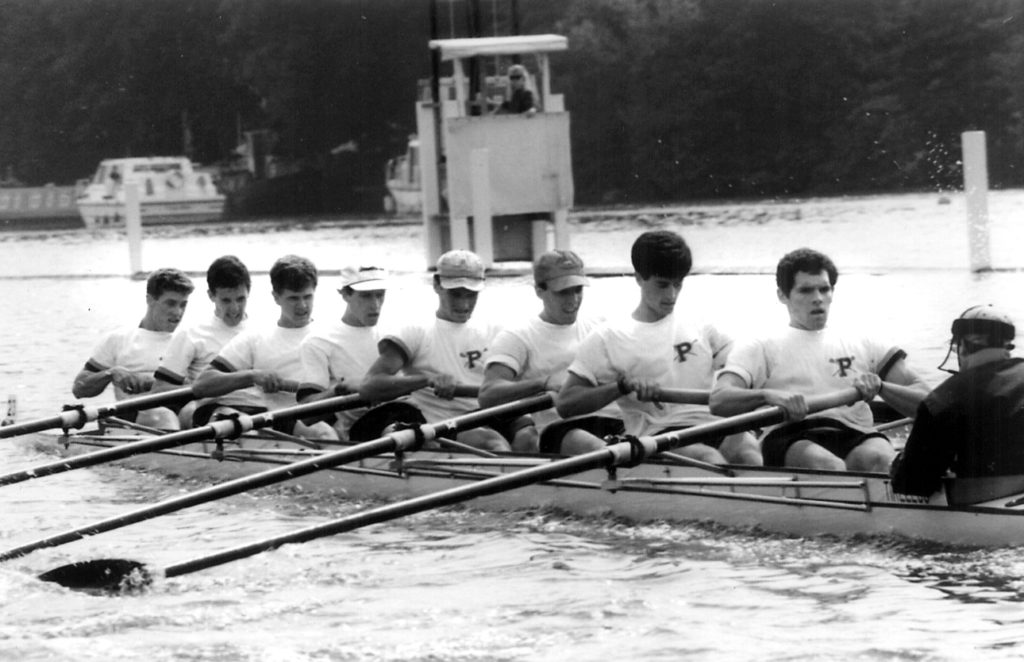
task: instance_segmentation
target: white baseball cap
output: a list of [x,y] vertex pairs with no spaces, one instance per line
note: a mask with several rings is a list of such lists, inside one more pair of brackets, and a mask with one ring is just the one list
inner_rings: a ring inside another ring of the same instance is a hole
[[339,292],[348,287],[355,291],[384,290],[388,288],[388,272],[384,269],[376,267],[358,267],[350,266],[344,268],[341,273],[341,284],[338,289]]

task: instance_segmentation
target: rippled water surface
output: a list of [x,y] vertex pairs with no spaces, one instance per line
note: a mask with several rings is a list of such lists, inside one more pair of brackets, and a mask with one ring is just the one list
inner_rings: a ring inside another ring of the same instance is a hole
[[[141,594],[110,597],[72,592],[34,579],[36,574],[69,561],[108,557],[132,558],[161,567],[361,510],[371,504],[317,497],[284,487],[212,503],[0,565],[0,660],[835,660],[937,660],[1020,659],[1024,653],[1024,554],[1015,549],[958,550],[899,540],[794,539],[700,525],[635,524],[532,511],[497,514],[454,508],[283,549],[156,584]],[[780,254],[803,244],[829,251],[842,269],[832,323],[862,326],[897,341],[909,352],[911,365],[935,384],[951,317],[972,303],[995,302],[1024,321],[1023,192],[1000,192],[991,198],[993,274],[970,275],[962,198],[939,205],[937,195],[837,199],[576,214],[573,244],[589,265],[608,271],[627,267],[629,243],[644,229],[662,226],[680,231],[694,247],[697,274],[686,281],[681,307],[741,334],[786,323],[770,275]],[[126,278],[129,253],[116,231],[0,234],[0,292],[6,305],[0,324],[0,393],[16,395],[22,420],[52,414],[70,398],[70,383],[101,332],[141,316],[145,285]],[[217,255],[233,252],[262,273],[284,251],[305,255],[328,271],[352,262],[374,262],[399,272],[399,287],[390,293],[384,314],[394,319],[432,311],[418,226],[323,220],[147,230],[143,268],[171,265],[200,273]],[[7,548],[195,488],[198,484],[106,467],[0,488],[0,548]],[[534,314],[537,302],[524,276],[494,279],[480,299],[479,314],[506,317]],[[611,315],[629,312],[637,289],[631,278],[595,278],[585,303]],[[0,472],[26,467],[43,460],[26,444],[6,441]],[[316,318],[336,319],[341,307],[329,273],[320,287]],[[257,275],[251,308],[254,322],[272,316],[268,279]],[[200,286],[188,316],[209,314]]]

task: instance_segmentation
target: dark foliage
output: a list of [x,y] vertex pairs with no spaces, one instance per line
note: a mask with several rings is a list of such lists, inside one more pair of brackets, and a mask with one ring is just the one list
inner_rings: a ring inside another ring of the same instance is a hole
[[[564,0],[517,0],[522,33],[560,32],[570,38],[570,53],[554,57],[554,89],[565,94],[572,117],[577,203],[644,201],[952,188],[960,183],[959,133],[973,128],[988,131],[991,182],[998,187],[1024,185],[1024,83],[1024,0]],[[429,2],[421,0],[0,0],[0,165],[29,183],[68,182],[87,175],[103,157],[186,152],[206,164],[226,157],[237,144],[240,130],[274,128],[280,154],[323,162],[333,147],[354,140],[359,144],[358,166],[365,183],[379,183],[385,160],[402,151],[407,135],[415,130],[413,108],[417,79],[429,76]],[[485,34],[512,32],[508,0],[481,0],[480,27]],[[441,36],[465,36],[471,22],[462,3],[440,3]]]

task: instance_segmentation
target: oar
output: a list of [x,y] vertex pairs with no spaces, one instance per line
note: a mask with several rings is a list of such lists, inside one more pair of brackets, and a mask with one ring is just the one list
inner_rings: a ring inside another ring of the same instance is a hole
[[700,404],[707,405],[709,401],[710,391],[705,389],[689,389],[668,388],[662,389],[658,402],[678,404]]
[[193,398],[192,387],[185,387],[178,389],[148,394],[103,405],[90,406],[80,405],[69,406],[59,415],[27,422],[0,427],[0,438],[8,438],[20,435],[52,429],[79,429],[89,422],[103,418],[122,415],[151,408],[187,402]]
[[[403,501],[385,505],[325,523],[169,566],[162,571],[165,577],[184,575],[247,557],[291,543],[304,542],[407,516],[420,512],[570,475],[595,468],[633,464],[653,455],[698,439],[725,435],[755,427],[785,421],[785,411],[779,407],[770,407],[677,431],[620,442],[598,450]],[[152,581],[152,573],[140,562],[122,559],[105,559],[69,564],[40,575],[40,579],[56,582],[71,588],[98,590],[116,590],[140,587]],[[806,398],[809,412],[855,403],[860,397],[856,389],[850,388],[829,395]]]
[[550,407],[553,401],[549,393],[473,412],[437,423],[396,431],[381,438],[215,485],[176,497],[123,514],[29,543],[0,553],[0,561],[16,558],[42,548],[57,546],[86,537],[229,496],[300,477],[320,470],[327,469],[383,453],[408,450],[418,447],[424,440],[481,426],[497,418],[515,416]]
[[880,424],[874,428],[874,432],[884,432],[889,430],[907,426],[913,423],[914,419],[907,417],[903,418]]
[[331,398],[253,415],[242,415],[212,422],[205,426],[184,430],[62,459],[0,476],[0,486],[14,484],[31,479],[95,465],[139,454],[158,451],[190,443],[212,439],[238,436],[250,430],[268,427],[278,420],[289,420],[314,416],[368,405],[357,394]]

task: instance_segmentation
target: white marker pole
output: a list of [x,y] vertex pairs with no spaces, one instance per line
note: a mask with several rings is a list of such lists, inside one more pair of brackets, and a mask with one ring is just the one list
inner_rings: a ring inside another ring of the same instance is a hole
[[142,248],[142,236],[141,207],[139,189],[138,185],[134,183],[126,183],[124,187],[126,232],[129,246],[130,275],[134,276],[142,272],[142,262],[141,258]]
[[0,426],[6,426],[15,424],[17,417],[17,400],[15,395],[9,394],[7,400],[7,408],[6,413],[0,422]]
[[985,131],[968,131],[962,133],[963,168],[964,174],[964,190],[966,197],[967,220],[970,257],[970,267],[972,272],[991,270],[989,238],[987,197],[988,187],[986,142]]
[[491,200],[490,196],[489,149],[484,148],[472,150],[470,155],[473,222],[473,245],[477,254],[481,259],[486,267],[492,267],[494,260]]

